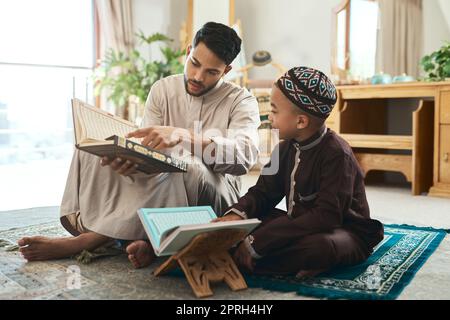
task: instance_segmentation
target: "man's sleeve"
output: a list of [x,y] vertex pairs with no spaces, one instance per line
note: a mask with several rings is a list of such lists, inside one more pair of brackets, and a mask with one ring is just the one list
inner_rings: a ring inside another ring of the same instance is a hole
[[230,123],[228,127],[227,137],[218,136],[210,138],[214,144],[215,155],[210,166],[214,172],[233,174],[237,176],[247,174],[252,167],[256,164],[259,152],[258,145],[258,128],[260,124],[258,104],[256,98],[248,93],[240,100],[234,108],[230,117]]
[[294,206],[292,217],[284,216],[275,219],[269,223],[257,229],[252,235],[253,236],[252,247],[258,256],[262,257],[273,251],[286,246],[298,239],[307,235],[315,233],[326,232],[334,228],[341,226],[343,222],[343,213],[350,208],[352,198],[353,186],[356,173],[356,168],[354,164],[351,160],[350,156],[343,154],[324,162],[322,169],[320,188],[316,201],[313,207],[309,209],[303,209]]
[[162,113],[163,101],[163,87],[161,81],[156,81],[153,85],[148,96],[145,104],[145,108],[144,115],[141,125],[142,128],[144,128],[155,125],[163,125]]
[[[163,99],[163,87],[160,81],[155,82],[151,88],[145,104],[144,116],[142,121],[140,127],[143,128],[149,127],[155,125],[163,125],[162,113]],[[148,177],[148,174],[139,171],[131,175],[123,178],[134,184],[135,178],[140,177]]]

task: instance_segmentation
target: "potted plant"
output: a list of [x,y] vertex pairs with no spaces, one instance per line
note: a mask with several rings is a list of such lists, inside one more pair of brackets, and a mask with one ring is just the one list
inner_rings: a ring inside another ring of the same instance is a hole
[[108,101],[112,102],[116,108],[116,113],[124,118],[134,122],[139,122],[142,116],[145,102],[151,87],[156,81],[164,77],[174,74],[182,73],[184,67],[179,58],[185,54],[184,50],[173,49],[166,45],[160,48],[165,61],[156,61],[151,59],[151,53],[150,44],[157,42],[166,43],[174,41],[162,33],[155,33],[147,37],[140,31],[137,36],[141,44],[146,44],[149,49],[149,58],[144,58],[138,50],[133,49],[128,55],[121,51],[108,50],[101,64],[94,70],[95,92],[96,97],[105,90]]
[[450,42],[448,42],[438,50],[429,55],[424,56],[419,63],[427,74],[425,81],[441,81],[450,80]]

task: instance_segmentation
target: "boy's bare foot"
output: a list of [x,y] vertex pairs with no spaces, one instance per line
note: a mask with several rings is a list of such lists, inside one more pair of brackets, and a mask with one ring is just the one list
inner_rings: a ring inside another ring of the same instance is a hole
[[301,280],[302,279],[311,278],[317,276],[317,275],[322,273],[328,270],[324,269],[319,269],[317,270],[301,270],[297,273],[296,278]]
[[92,250],[100,246],[109,241],[109,238],[93,232],[86,233],[83,233],[76,237],[50,238],[40,236],[30,237],[24,237],[18,241],[19,249],[25,259],[29,261],[38,261],[64,258],[72,256],[84,250]]
[[253,259],[246,246],[245,245],[244,240],[238,247],[235,251],[233,255],[233,259],[239,269],[245,273],[252,273],[254,269],[255,265],[255,261]]
[[127,246],[126,251],[128,254],[128,258],[135,268],[141,268],[149,266],[152,263],[156,256],[155,255],[151,244],[143,240],[138,240],[133,242]]

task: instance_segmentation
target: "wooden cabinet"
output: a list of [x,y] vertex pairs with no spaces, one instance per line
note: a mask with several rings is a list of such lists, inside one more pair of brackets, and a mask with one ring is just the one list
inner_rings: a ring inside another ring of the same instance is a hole
[[440,94],[440,104],[441,108],[440,115],[440,123],[445,124],[450,124],[450,91],[442,91]]
[[[334,110],[327,121],[327,125],[346,139],[352,147],[361,166],[365,172],[372,170],[395,171],[402,172],[408,181],[412,182],[412,194],[417,195],[428,191],[430,195],[450,197],[450,82],[423,83],[422,82],[383,85],[337,86],[338,100]],[[388,123],[388,115],[392,106],[390,102],[393,98],[401,108],[403,103],[415,103],[415,111],[401,119],[411,124],[411,130],[407,134],[399,135],[391,135],[387,133],[393,126]]]
[[439,145],[440,145],[439,168],[439,174],[438,181],[444,183],[450,184],[450,124],[448,125],[441,125],[440,132],[440,141]]

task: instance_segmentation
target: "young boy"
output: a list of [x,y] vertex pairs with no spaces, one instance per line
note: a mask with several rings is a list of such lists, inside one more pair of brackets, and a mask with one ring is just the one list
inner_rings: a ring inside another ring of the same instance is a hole
[[[234,258],[238,266],[244,271],[259,274],[296,274],[300,277],[312,276],[334,267],[353,265],[366,260],[372,252],[374,247],[383,239],[383,226],[379,221],[371,219],[364,186],[363,176],[350,146],[332,130],[326,128],[325,121],[336,102],[336,89],[330,80],[320,71],[305,67],[297,67],[291,69],[277,80],[273,87],[271,98],[271,114],[269,118],[274,128],[279,130],[280,139],[284,139],[274,150],[271,161],[267,166],[274,166],[279,154],[278,172],[273,175],[261,175],[256,184],[235,204],[226,210],[224,216],[215,220],[221,221],[254,218],[262,219],[262,224],[240,244],[234,253]],[[274,208],[286,196],[287,213]]]

